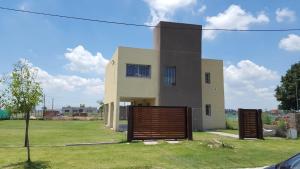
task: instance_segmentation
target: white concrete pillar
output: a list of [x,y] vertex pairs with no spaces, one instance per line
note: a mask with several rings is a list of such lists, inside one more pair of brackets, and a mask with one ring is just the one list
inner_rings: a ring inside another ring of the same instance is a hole
[[117,98],[114,103],[114,108],[113,123],[113,130],[118,131],[119,129],[119,106],[120,98]]
[[107,122],[106,126],[110,128],[114,127],[113,126],[113,116],[114,112],[113,114],[114,110],[114,103],[112,102],[111,101],[108,105],[109,109],[108,107],[108,115]]
[[104,104],[104,109],[103,116],[104,124],[107,125],[108,119],[108,104],[106,104],[108,103]]
[[105,125],[107,127],[109,127],[110,119],[110,103],[107,103],[107,117]]

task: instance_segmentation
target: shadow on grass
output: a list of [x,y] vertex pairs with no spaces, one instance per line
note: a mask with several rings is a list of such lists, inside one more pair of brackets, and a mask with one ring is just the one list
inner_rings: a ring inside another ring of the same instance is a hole
[[46,169],[50,167],[49,162],[47,161],[39,161],[29,162],[25,161],[27,162],[21,162],[12,164],[5,166],[2,167],[5,169]]

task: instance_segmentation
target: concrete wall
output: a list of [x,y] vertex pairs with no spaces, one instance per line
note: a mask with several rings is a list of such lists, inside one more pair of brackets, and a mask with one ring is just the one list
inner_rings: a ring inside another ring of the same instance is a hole
[[[159,51],[160,57],[160,63],[159,96],[160,99],[159,104],[162,106],[188,106],[193,108],[197,108],[201,109],[202,105],[201,96],[202,96],[201,91],[201,31],[202,27],[200,25],[196,25],[176,23],[164,22],[160,22],[158,26],[155,31],[155,37],[154,42],[157,44],[154,44],[155,48]],[[176,68],[176,85],[172,86],[165,84],[164,79],[165,69],[170,66]],[[192,114],[199,120],[195,120],[193,124],[193,128],[197,130],[201,130],[201,115],[200,111],[196,111]],[[198,115],[194,114],[198,112]]]
[[[225,128],[225,120],[224,99],[224,89],[223,68],[223,61],[221,60],[202,59],[202,111],[203,129],[210,129]],[[205,110],[205,105],[207,104],[211,104],[211,116],[207,116]],[[210,72],[211,83],[209,84],[205,83],[205,72]]]
[[[158,53],[157,51],[149,49],[143,49],[123,47],[119,47],[116,51],[112,59],[108,64],[106,68],[105,81],[105,91],[104,104],[106,105],[105,114],[106,126],[111,128],[114,130],[119,130],[119,102],[122,101],[122,98],[131,98],[143,102],[143,98],[150,101],[150,105],[158,105]],[[151,65],[151,78],[133,77],[126,77],[126,64],[136,64]]]
[[116,50],[111,60],[107,65],[106,68],[105,77],[105,81],[104,100],[104,104],[108,105],[107,106],[107,110],[105,111],[105,115],[104,115],[107,120],[106,121],[106,126],[110,128],[114,128],[114,130],[117,130],[117,127],[115,127],[119,124],[114,123],[114,117],[117,118],[116,115],[117,115],[118,107],[116,102],[117,102],[117,77],[118,69],[117,65],[118,61],[118,50]]
[[[154,98],[158,101],[158,63],[158,52],[152,49],[143,49],[123,47],[118,47],[118,80],[117,97],[121,97],[144,98]],[[135,77],[126,77],[126,64],[136,64],[151,65],[151,78]]]
[[116,100],[117,94],[117,80],[118,74],[117,76],[118,70],[117,71],[118,67],[118,49],[117,49],[114,54],[112,58],[108,64],[107,63],[105,74],[105,80],[104,99],[104,104],[112,102]]

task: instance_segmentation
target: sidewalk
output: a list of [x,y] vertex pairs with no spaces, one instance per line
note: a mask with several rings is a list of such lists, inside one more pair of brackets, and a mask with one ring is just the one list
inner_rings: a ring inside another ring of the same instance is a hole
[[236,138],[237,138],[238,140],[239,136],[235,134],[226,133],[222,132],[218,132],[208,131],[207,133],[215,134],[227,137]]

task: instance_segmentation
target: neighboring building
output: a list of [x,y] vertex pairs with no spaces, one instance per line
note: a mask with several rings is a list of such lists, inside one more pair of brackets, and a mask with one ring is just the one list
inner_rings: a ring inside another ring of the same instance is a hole
[[[62,112],[64,115],[75,116],[73,115],[83,114],[88,114],[97,113],[98,111],[96,107],[85,107],[85,105],[80,105],[80,107],[73,107],[69,106],[65,107],[62,107]],[[86,115],[82,115],[84,116]]]
[[43,113],[43,118],[46,119],[53,119],[51,118],[55,117],[59,115],[59,111],[53,110],[45,110]]
[[154,49],[143,49],[123,47],[118,47],[111,60],[106,68],[105,83],[105,87],[104,108],[106,125],[116,130],[119,130],[120,102],[129,102],[133,105],[154,106],[188,106],[192,108],[193,126],[193,130],[201,130],[219,128],[225,128],[224,95],[223,70],[223,61],[219,60],[206,59],[202,59],[201,42],[202,27],[198,25],[164,22],[160,22],[154,30]]

